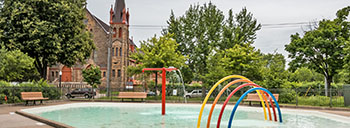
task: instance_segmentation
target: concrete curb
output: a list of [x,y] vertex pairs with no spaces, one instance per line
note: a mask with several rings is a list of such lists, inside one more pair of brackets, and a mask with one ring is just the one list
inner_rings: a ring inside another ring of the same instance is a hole
[[[350,111],[350,108],[343,108],[335,107],[329,108],[331,107],[312,106],[300,106],[280,104],[280,107],[283,108],[303,109],[321,110],[326,110],[343,111]],[[86,100],[74,99],[69,101],[84,102],[120,102],[122,101],[111,100],[104,100],[106,99],[100,100],[101,99],[93,100]],[[161,103],[161,100],[146,100],[143,102],[148,103]],[[198,102],[199,101],[189,101],[186,103],[197,104],[202,104],[202,101]],[[184,102],[171,101],[167,101],[167,103],[182,103]],[[258,104],[252,104],[253,107],[260,107],[260,105]],[[247,106],[249,106],[249,104],[245,104],[241,103],[240,105]],[[224,101],[220,101],[216,104],[222,104],[223,102]],[[212,101],[208,101],[207,104],[212,104]],[[229,102],[229,104],[235,104],[235,102]],[[136,103],[140,103],[140,101],[133,101]],[[134,102],[132,101],[123,101],[126,102]]]
[[28,113],[21,111],[16,111],[17,114],[21,115],[34,120],[41,122],[53,127],[58,128],[72,128],[74,127],[65,124],[50,120],[37,116],[33,114]]

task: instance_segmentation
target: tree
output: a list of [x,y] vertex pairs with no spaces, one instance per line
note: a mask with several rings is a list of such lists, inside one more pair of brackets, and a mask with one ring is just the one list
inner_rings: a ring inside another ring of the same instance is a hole
[[262,61],[263,65],[261,69],[262,79],[263,82],[262,85],[263,86],[270,89],[276,89],[282,88],[283,83],[285,83],[286,82],[289,75],[289,72],[285,70],[285,67],[286,61],[283,55],[275,51],[275,52],[271,54],[272,53],[264,54],[262,57]]
[[322,75],[322,74],[316,72],[305,67],[302,67],[295,70],[295,72],[291,74],[291,80],[297,82],[306,82],[319,81],[323,81],[324,79]]
[[259,61],[261,59],[261,55],[260,50],[255,50],[255,48],[251,46],[242,46],[238,44],[237,44],[233,47],[225,50],[219,53],[221,57],[219,58],[221,58],[219,62],[224,68],[226,70],[231,74],[239,74],[245,76],[250,79],[253,80],[259,80],[261,75],[259,71],[261,66],[261,65]]
[[344,60],[344,56],[348,55],[348,53],[344,52],[343,48],[346,47],[346,42],[349,42],[350,31],[349,27],[349,23],[347,19],[349,12],[349,7],[347,7],[342,9],[337,12],[337,18],[333,20],[327,20],[325,19],[319,22],[317,27],[313,30],[308,31],[304,32],[304,36],[302,37],[297,33],[291,36],[291,43],[285,46],[285,50],[289,52],[289,57],[293,59],[289,64],[291,69],[294,70],[298,67],[306,66],[311,69],[313,69],[322,74],[325,78],[325,92],[328,97],[328,89],[329,89],[334,76],[338,73],[339,70],[343,68]]
[[5,48],[1,48],[0,51],[0,80],[4,80],[10,82],[14,81],[19,82],[27,81],[35,79],[38,79],[39,74],[38,73],[35,69],[34,64],[34,59],[25,54],[18,50],[10,51],[6,50]]
[[82,74],[85,82],[86,82],[90,85],[92,86],[92,92],[94,98],[94,88],[97,88],[97,85],[101,84],[101,71],[99,67],[97,66],[90,66],[92,67],[88,67],[88,68],[83,70]]
[[60,1],[54,0],[6,0],[0,14],[0,42],[4,44],[7,49],[11,50],[15,50],[17,49],[35,59],[34,64],[39,73],[42,78],[45,78],[47,72],[46,67],[58,63],[70,66],[74,65],[77,61],[82,62],[89,57],[91,52],[95,47],[88,31],[85,31],[86,27],[83,22],[84,18],[84,8],[86,4],[86,0],[64,0]]
[[[172,12],[168,23],[169,25],[167,29],[162,32],[166,34],[169,33],[173,33],[176,40],[179,44],[177,50],[181,52],[181,54],[188,57],[187,63],[190,69],[189,72],[193,72],[193,75],[188,76],[194,76],[194,79],[198,80],[208,72],[207,64],[207,60],[209,56],[213,51],[215,47],[221,40],[221,36],[222,26],[224,18],[223,12],[210,2],[202,6],[196,5],[191,5],[184,15],[176,19]],[[186,72],[183,73],[186,74]]]
[[[347,53],[344,60],[345,61],[344,65],[344,69],[340,71],[341,76],[343,76],[344,77],[340,78],[342,82],[349,83],[350,83],[350,53],[350,40],[349,42],[350,34],[350,22],[342,22],[341,23],[344,28],[342,29],[346,30],[342,32],[345,33],[342,35],[347,35],[348,40],[345,43],[345,45],[344,52]],[[337,15],[341,21],[343,21],[348,18],[350,10],[350,6],[348,6],[344,8],[337,12]],[[349,19],[347,20],[349,21]]]
[[256,37],[256,31],[261,28],[260,24],[258,25],[256,20],[253,18],[251,13],[244,8],[235,17],[232,13],[232,10],[229,11],[229,17],[226,21],[223,12],[210,2],[201,6],[197,5],[191,5],[184,15],[176,18],[172,10],[169,20],[167,22],[168,24],[168,28],[163,30],[163,34],[172,33],[174,34],[174,37],[179,44],[178,51],[180,51],[182,55],[189,56],[186,62],[189,66],[189,70],[186,72],[182,72],[185,74],[194,74],[189,76],[193,76],[194,80],[205,81],[206,76],[209,72],[209,70],[213,70],[213,67],[209,64],[211,56],[213,56],[221,50],[232,48],[236,44],[249,46],[253,41]]
[[249,45],[253,44],[255,39],[256,39],[256,32],[261,29],[261,24],[258,24],[256,19],[253,18],[253,15],[250,11],[249,13],[245,7],[238,13],[234,17],[232,9],[229,10],[229,16],[227,20],[226,21],[225,26],[223,26],[223,37],[222,42],[219,46],[221,51],[222,50],[233,47],[237,44],[242,45]]
[[140,45],[142,46],[136,50],[139,51],[143,51],[132,54],[131,55],[131,59],[137,60],[136,61],[136,63],[141,63],[136,66],[138,67],[142,67],[159,68],[173,66],[179,68],[185,65],[184,63],[185,59],[185,57],[179,53],[176,49],[178,46],[177,42],[173,39],[172,40],[173,35],[172,34],[168,34],[158,38],[155,36],[152,38],[146,41],[142,41]]
[[[136,73],[134,74],[140,73],[143,68],[160,68],[173,66],[179,69],[183,67],[185,67],[185,56],[181,55],[181,53],[177,51],[176,50],[178,46],[178,44],[172,37],[174,36],[171,34],[167,34],[167,35],[157,38],[156,36],[146,41],[142,41],[140,45],[142,46],[136,50],[141,52],[131,54],[130,58],[136,60],[136,64],[137,62],[139,64],[135,67],[131,66],[128,67],[128,71],[132,72]],[[156,74],[156,79],[157,79],[157,71]],[[138,70],[139,71],[134,71],[134,70]],[[156,80],[156,84],[157,84],[157,80]]]

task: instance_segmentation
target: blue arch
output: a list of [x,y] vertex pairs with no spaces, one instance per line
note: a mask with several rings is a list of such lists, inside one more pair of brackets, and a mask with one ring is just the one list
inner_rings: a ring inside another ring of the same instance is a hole
[[276,105],[276,107],[278,110],[280,123],[282,123],[282,117],[279,105],[275,98],[271,92],[264,88],[253,88],[249,90],[244,93],[239,99],[236,103],[234,107],[230,116],[230,119],[228,124],[228,128],[230,128],[232,123],[233,118],[236,110],[238,106],[245,96],[249,93],[256,90],[262,90],[266,92],[271,96],[274,101]]

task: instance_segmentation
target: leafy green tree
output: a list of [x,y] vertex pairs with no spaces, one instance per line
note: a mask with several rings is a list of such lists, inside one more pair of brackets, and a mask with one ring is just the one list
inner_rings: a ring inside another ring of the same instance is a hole
[[256,32],[261,29],[261,24],[258,24],[256,19],[253,18],[253,14],[250,12],[248,12],[246,8],[243,8],[239,13],[234,16],[233,15],[232,9],[229,10],[229,16],[225,23],[225,26],[223,26],[223,37],[222,42],[219,46],[221,51],[222,50],[234,47],[234,45],[238,44],[242,45],[246,44],[247,45],[253,44],[255,39],[256,39]]
[[285,70],[285,67],[286,61],[283,55],[275,51],[274,53],[270,53],[263,55],[262,60],[263,65],[261,69],[262,78],[263,82],[261,85],[267,88],[271,88],[275,89],[278,88],[282,88],[283,83],[287,82],[287,78],[289,77],[289,72]]
[[172,11],[168,22],[168,28],[163,30],[163,34],[172,33],[175,35],[174,37],[179,44],[178,50],[184,55],[188,57],[186,64],[188,64],[190,70],[185,71],[184,74],[195,77],[192,79],[200,81],[205,81],[207,77],[215,74],[216,73],[209,75],[208,76],[209,70],[217,70],[209,63],[211,62],[210,58],[221,51],[218,50],[223,50],[231,48],[237,44],[241,45],[245,44],[245,47],[249,47],[253,42],[256,37],[256,31],[260,29],[261,25],[257,23],[256,19],[253,18],[251,13],[247,11],[247,9],[243,8],[242,11],[235,15],[232,14],[232,10],[229,11],[229,17],[226,21],[222,11],[218,9],[215,5],[210,2],[207,4],[201,5],[191,5],[184,15],[176,18]]
[[[181,55],[181,53],[177,51],[176,50],[178,46],[178,43],[172,38],[173,36],[172,34],[168,34],[158,38],[155,36],[152,38],[146,41],[142,41],[140,45],[142,46],[136,50],[139,51],[143,51],[131,54],[130,58],[136,60],[136,64],[137,62],[139,64],[135,67],[131,66],[128,67],[128,72],[129,70],[131,74],[136,74],[141,73],[142,69],[145,68],[160,68],[173,66],[179,69],[186,66],[185,65],[185,56]],[[157,79],[157,71],[156,73],[156,77]],[[157,80],[156,79],[156,84],[157,84]]]
[[86,82],[90,85],[95,88],[98,87],[97,85],[101,84],[101,71],[99,67],[97,66],[92,66],[88,68],[83,70],[82,74],[85,82]]
[[99,67],[97,66],[90,66],[92,67],[88,67],[88,68],[83,70],[82,74],[85,82],[86,82],[90,85],[92,86],[92,91],[93,97],[94,99],[94,88],[96,88],[101,84],[101,80],[102,76],[101,75],[101,71]]
[[333,82],[335,83],[342,84],[349,84],[350,82],[350,72],[347,68],[343,68],[345,69],[340,70],[338,74],[334,76]]
[[[179,44],[177,50],[181,52],[182,55],[188,56],[187,64],[191,70],[187,70],[184,74],[193,72],[193,75],[188,75],[194,77],[194,79],[202,81],[201,76],[203,76],[208,72],[207,63],[208,58],[211,53],[213,53],[214,49],[221,40],[221,34],[224,17],[223,12],[210,2],[202,6],[196,5],[191,5],[184,15],[179,17],[180,18],[176,18],[172,12],[168,23],[169,25],[167,29],[162,32],[165,33],[172,33],[175,35],[174,37]],[[191,82],[190,80],[186,82]]]
[[228,75],[231,75],[232,72],[229,70],[225,69],[225,68],[221,62],[220,62],[222,58],[222,54],[216,54],[214,55],[209,57],[208,61],[207,59],[209,65],[208,66],[208,72],[209,73],[205,74],[203,84],[204,86],[208,87],[215,84],[217,81]]
[[9,82],[14,81],[20,82],[25,81],[36,79],[38,79],[39,75],[34,66],[34,59],[25,54],[18,50],[10,51],[6,50],[5,48],[1,48],[0,51],[0,80],[4,80]]
[[85,59],[89,57],[91,52],[95,47],[88,31],[85,31],[86,27],[83,21],[85,17],[84,10],[86,4],[86,0],[9,0],[5,0],[0,15],[0,43],[3,43],[8,50],[15,50],[17,49],[35,59],[34,64],[41,77],[44,79],[47,73],[46,67],[58,63],[70,66],[74,65],[77,61],[84,62]]
[[178,47],[178,43],[172,38],[174,36],[171,34],[167,34],[167,35],[157,38],[156,36],[146,41],[142,41],[140,45],[142,46],[136,50],[141,51],[143,52],[134,53],[131,56],[132,59],[136,60],[136,63],[141,63],[137,65],[137,67],[158,68],[173,66],[179,68],[184,66],[185,64],[185,56],[181,55],[176,49]]
[[285,50],[289,52],[289,57],[293,59],[289,64],[291,69],[294,70],[298,67],[304,66],[313,69],[322,74],[325,78],[325,92],[328,97],[328,89],[331,85],[333,78],[344,65],[344,56],[349,55],[342,49],[347,46],[345,45],[349,40],[350,32],[349,25],[349,21],[347,21],[348,16],[349,12],[349,7],[345,7],[347,8],[342,9],[337,12],[337,18],[333,20],[329,20],[325,19],[319,22],[318,26],[314,30],[306,31],[302,37],[297,33],[291,36],[291,43],[285,46]]
[[300,67],[302,68],[298,68],[295,72],[291,74],[291,80],[297,82],[306,82],[319,81],[323,81],[324,79],[322,75],[322,74],[316,72],[305,67]]
[[[349,85],[350,81],[350,53],[350,40],[349,42],[350,34],[350,24],[349,20],[350,6],[348,6],[342,9],[337,12],[337,16],[339,17],[340,21],[344,21],[340,23],[342,24],[342,26],[345,31],[343,31],[344,34],[342,35],[348,35],[344,37],[349,39],[345,42],[345,45],[344,52],[347,53],[345,57],[344,58],[345,62],[344,65],[344,69],[340,71],[340,73],[342,77],[340,78],[341,82],[348,83]],[[348,19],[348,22],[344,22],[345,19]]]
[[239,74],[245,76],[250,79],[253,80],[262,79],[258,77],[262,76],[259,73],[259,67],[261,67],[261,65],[259,62],[260,58],[261,60],[261,55],[260,50],[255,50],[255,48],[251,46],[242,46],[238,44],[237,44],[233,47],[225,50],[220,53],[221,54],[221,58],[219,62],[220,62],[223,67],[227,70],[228,70],[229,74]]

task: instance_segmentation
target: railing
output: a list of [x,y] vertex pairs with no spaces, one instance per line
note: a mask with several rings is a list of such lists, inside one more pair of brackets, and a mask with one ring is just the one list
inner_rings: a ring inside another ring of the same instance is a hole
[[[275,94],[279,94],[279,104],[287,106],[310,106],[333,107],[345,107],[344,98],[344,93],[350,91],[341,88],[339,89],[330,89],[330,96],[326,97],[323,89],[267,89],[271,92]],[[75,87],[68,84],[62,84],[63,86],[61,88],[57,87],[15,87],[0,87],[0,104],[9,103],[17,103],[21,102],[20,92],[37,91],[43,92],[44,97],[48,97],[51,99],[60,99],[67,100],[66,94],[72,91],[77,88],[91,88],[82,84],[75,84]],[[97,94],[94,100],[122,101],[117,98],[119,92],[131,91],[142,92],[147,92],[148,96],[146,100],[148,102],[160,102],[161,98],[161,87],[153,87],[133,86],[133,88],[120,87],[120,88],[110,88],[111,95],[107,97],[107,88],[95,88]],[[179,103],[192,102],[201,103],[203,100],[202,94],[198,94],[190,93],[194,90],[202,91],[203,90],[210,90],[208,89],[196,88],[192,87],[184,92],[182,86],[167,86],[166,91],[166,98],[167,102],[175,102]],[[232,103],[236,102],[241,95],[251,87],[246,87],[236,93],[231,99],[229,103],[234,104]],[[227,89],[220,98],[218,103],[223,103],[234,88],[234,87]],[[208,102],[212,102],[215,98],[220,90],[216,89],[210,97]],[[83,98],[75,98],[69,100],[88,100]],[[259,102],[257,102],[253,104],[259,105]],[[187,98],[183,97],[186,93]],[[350,108],[349,106],[346,108]]]

